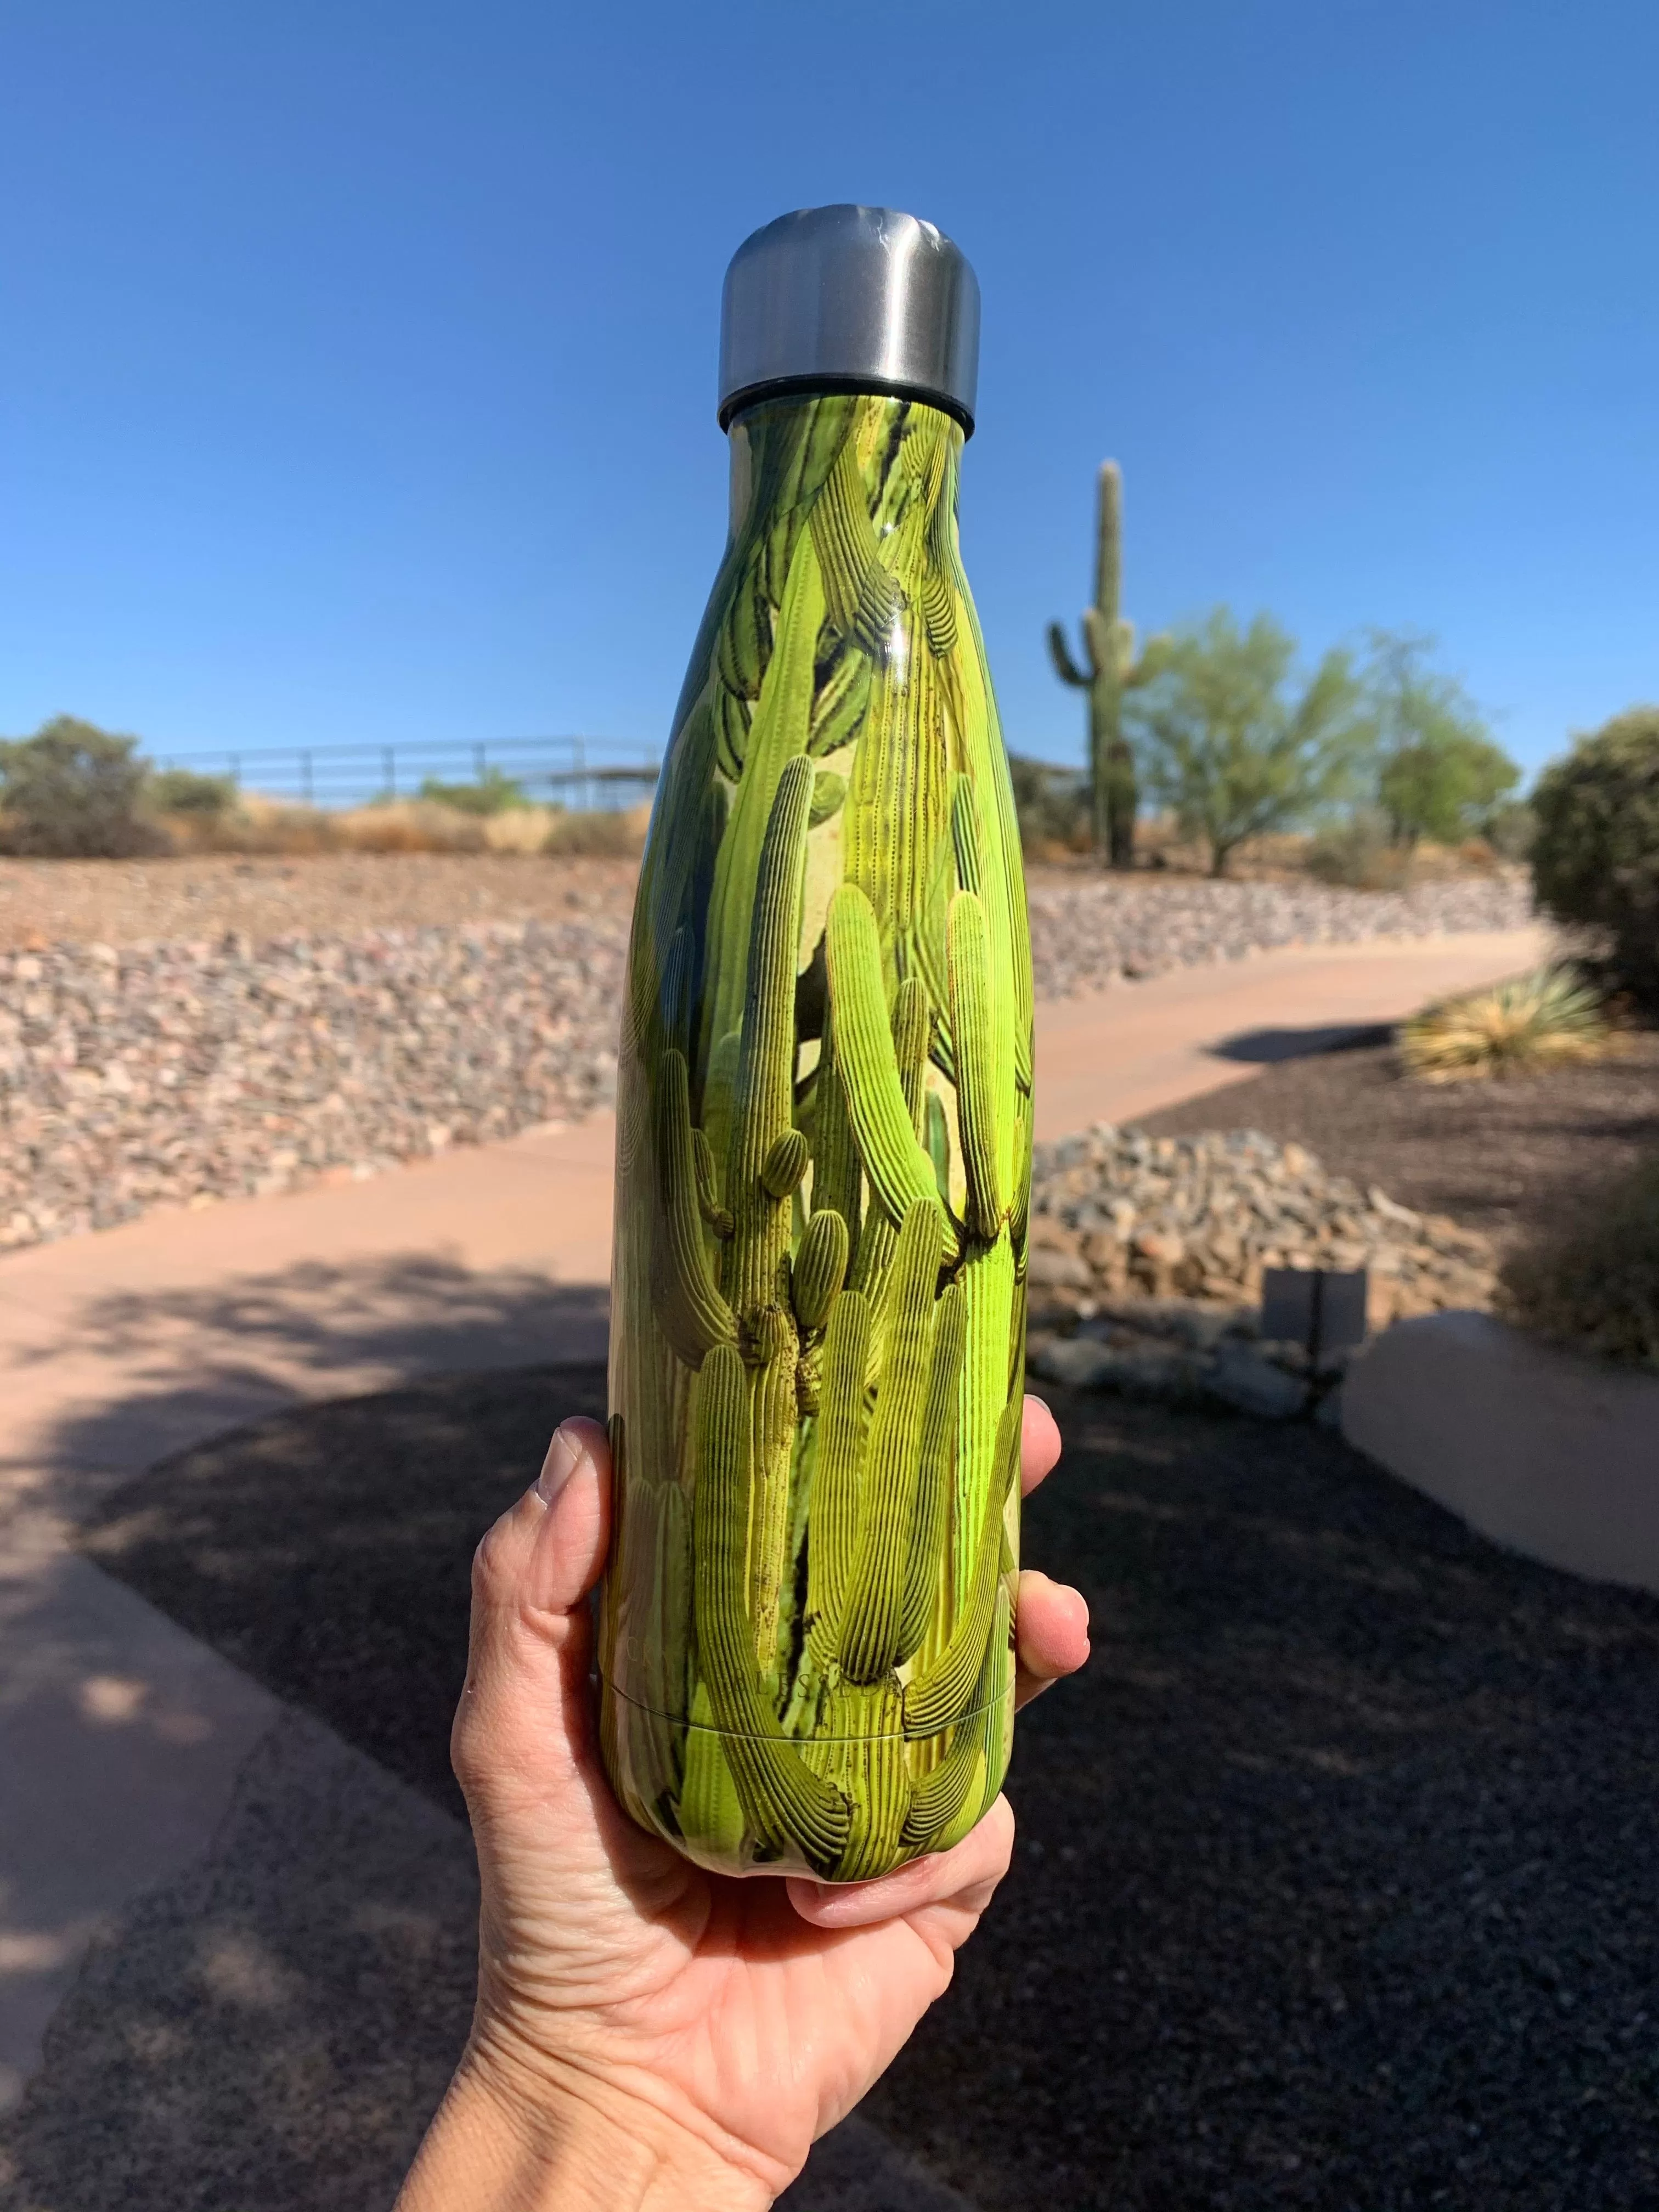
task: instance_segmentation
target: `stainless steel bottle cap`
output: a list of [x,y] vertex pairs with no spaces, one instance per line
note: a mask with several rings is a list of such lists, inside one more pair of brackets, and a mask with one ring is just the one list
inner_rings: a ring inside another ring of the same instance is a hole
[[775,220],[745,240],[727,267],[723,295],[718,417],[725,428],[740,410],[769,395],[792,391],[873,391],[921,399],[950,412],[971,435],[976,393],[980,300],[975,272],[957,246],[933,225],[892,210],[846,204],[799,210]]

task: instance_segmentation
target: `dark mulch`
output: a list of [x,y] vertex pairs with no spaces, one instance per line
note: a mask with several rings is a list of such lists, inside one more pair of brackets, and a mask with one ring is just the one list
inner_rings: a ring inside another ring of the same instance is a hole
[[[1579,1583],[1497,1553],[1325,1433],[1054,1393],[1067,1458],[1028,1512],[1026,1553],[1084,1585],[1097,1624],[1090,1669],[1021,1720],[1012,1790],[1022,1826],[1017,1870],[961,1964],[956,1984],[872,2100],[872,2116],[994,2212],[1176,2212],[1480,2205],[1510,2212],[1659,2207],[1659,1955],[1651,1849],[1659,1786],[1659,1601]],[[114,1498],[89,1540],[100,1563],[419,1787],[452,1803],[444,1746],[463,1654],[466,1557],[483,1524],[525,1485],[556,1413],[599,1406],[600,1372],[541,1370],[446,1383],[296,1413],[168,1462]]]
[[1140,1126],[1158,1134],[1181,1135],[1245,1126],[1310,1146],[1330,1170],[1381,1187],[1396,1200],[1504,1238],[1555,1219],[1598,1182],[1659,1146],[1659,1030],[1632,1032],[1626,1053],[1600,1064],[1495,1081],[1427,1085],[1403,1079],[1390,1046],[1378,1043],[1282,1060],[1259,1076],[1144,1118]]
[[96,1562],[279,1695],[306,1709],[459,1818],[465,1808],[448,1763],[449,1728],[465,1671],[471,1557],[484,1529],[528,1487],[558,1420],[568,1414],[606,1415],[606,1371],[595,1364],[441,1379],[388,1394],[297,1410],[165,1460],[108,1498],[82,1542]]

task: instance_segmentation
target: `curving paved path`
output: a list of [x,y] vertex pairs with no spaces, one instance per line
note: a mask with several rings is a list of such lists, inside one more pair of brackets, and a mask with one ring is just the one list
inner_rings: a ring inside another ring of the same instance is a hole
[[[371,1391],[422,1372],[594,1356],[605,1339],[612,1127],[604,1118],[427,1162],[381,1179],[146,1219],[0,1259],[0,1383],[8,1417],[0,1453],[0,2112],[22,2092],[49,2021],[93,1939],[142,1896],[207,1853],[245,1762],[280,1717],[273,1698],[72,1552],[70,1530],[91,1499],[163,1455],[301,1399]],[[1127,1120],[1249,1076],[1319,1033],[1395,1019],[1428,998],[1525,969],[1547,953],[1546,933],[1533,928],[1419,941],[1286,950],[1038,1009],[1039,1137],[1053,1137],[1099,1118]]]

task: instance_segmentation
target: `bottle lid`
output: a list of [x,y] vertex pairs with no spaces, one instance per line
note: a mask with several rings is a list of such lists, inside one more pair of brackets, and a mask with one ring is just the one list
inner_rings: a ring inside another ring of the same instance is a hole
[[793,391],[869,391],[920,399],[951,413],[971,435],[976,391],[980,299],[975,272],[957,246],[933,225],[894,210],[843,204],[791,212],[754,233],[739,246],[726,271],[722,303],[719,418],[723,429],[740,410],[765,397]]

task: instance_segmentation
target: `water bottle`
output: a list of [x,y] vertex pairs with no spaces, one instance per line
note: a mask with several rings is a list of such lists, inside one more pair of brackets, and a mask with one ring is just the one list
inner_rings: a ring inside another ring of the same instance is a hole
[[844,204],[788,214],[747,239],[726,272],[718,411],[731,447],[731,531],[676,714],[640,873],[622,1018],[610,1395],[615,1526],[600,1626],[601,1740],[612,1786],[633,1818],[708,1869],[866,1880],[961,1838],[996,1799],[1011,1747],[1032,1093],[1032,982],[1021,859],[1006,754],[957,530],[957,471],[974,423],[980,295],[963,254],[933,225],[891,210]]

